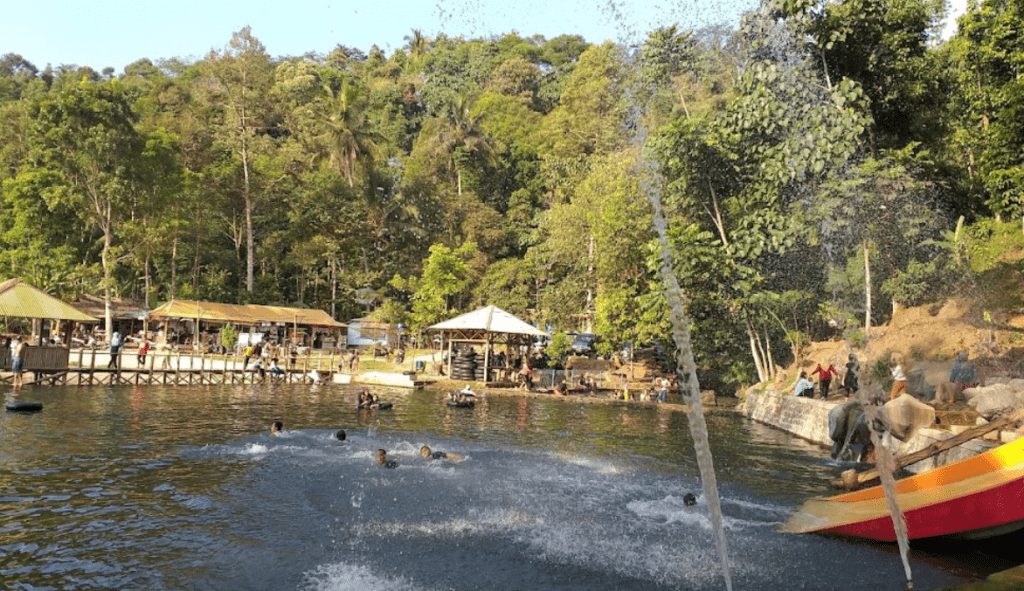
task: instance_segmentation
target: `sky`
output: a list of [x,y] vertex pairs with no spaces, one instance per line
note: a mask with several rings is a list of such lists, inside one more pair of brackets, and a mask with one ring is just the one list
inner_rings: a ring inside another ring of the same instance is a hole
[[[295,56],[313,52],[327,54],[339,44],[367,51],[375,44],[389,54],[406,44],[404,38],[416,28],[431,39],[441,32],[451,37],[476,38],[515,32],[525,37],[539,34],[549,39],[562,34],[577,34],[596,44],[607,39],[625,43],[641,42],[650,30],[677,23],[684,29],[722,23],[736,29],[742,13],[755,8],[758,0],[402,0],[358,2],[347,0],[33,0],[30,9],[20,12],[8,9],[0,23],[0,54],[17,53],[37,67],[68,65],[90,66],[98,71],[110,66],[118,73],[140,58],[198,60],[213,50],[223,50],[233,33],[248,25],[273,57]],[[966,0],[952,0],[961,12]]]

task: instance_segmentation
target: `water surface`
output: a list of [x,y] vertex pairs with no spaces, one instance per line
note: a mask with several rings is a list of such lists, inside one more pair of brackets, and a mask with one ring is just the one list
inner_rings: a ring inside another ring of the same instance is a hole
[[[43,401],[42,414],[0,414],[0,589],[393,590],[516,590],[723,589],[685,414],[661,408],[632,408],[513,397],[487,397],[472,410],[445,407],[442,392],[377,391],[396,404],[391,411],[356,412],[352,386],[265,385],[26,388],[19,399]],[[808,496],[830,493],[826,482],[841,470],[821,448],[723,411],[708,415],[736,589],[903,589],[903,572],[896,546],[781,534],[774,530]],[[984,547],[929,545],[911,549],[916,588],[933,589],[975,579],[1013,564]],[[466,456],[465,461],[422,460],[417,453],[421,445]],[[386,448],[399,467],[386,471],[371,460],[375,449]],[[267,426],[278,417],[286,424],[283,436],[269,438]],[[688,491],[699,496],[695,508],[682,503]],[[348,431],[345,443],[334,439],[336,429]]]

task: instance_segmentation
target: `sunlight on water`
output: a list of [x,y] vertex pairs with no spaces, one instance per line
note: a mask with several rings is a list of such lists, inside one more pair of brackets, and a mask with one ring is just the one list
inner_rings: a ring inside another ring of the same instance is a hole
[[315,572],[305,575],[305,580],[301,590],[306,591],[429,591],[401,577],[382,577],[375,574],[367,567],[348,564],[333,564],[319,567]]

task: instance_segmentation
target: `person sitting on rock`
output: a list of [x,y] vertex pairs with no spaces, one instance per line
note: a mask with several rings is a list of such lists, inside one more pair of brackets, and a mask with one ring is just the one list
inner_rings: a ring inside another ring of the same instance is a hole
[[965,350],[958,354],[951,371],[949,382],[937,384],[934,402],[940,404],[950,404],[954,402],[961,396],[964,389],[979,386],[979,381],[974,364],[968,360],[968,354]]
[[436,460],[441,459],[447,459],[455,461],[461,461],[465,459],[465,457],[461,455],[439,451],[433,451],[427,446],[422,446],[420,450],[420,454],[423,458]]
[[807,373],[801,370],[799,378],[794,388],[794,395],[798,397],[813,397],[814,387],[814,383],[807,379]]

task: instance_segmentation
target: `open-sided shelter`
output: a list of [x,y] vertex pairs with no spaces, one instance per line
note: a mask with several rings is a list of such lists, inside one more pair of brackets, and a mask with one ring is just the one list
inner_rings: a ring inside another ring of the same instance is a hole
[[548,333],[529,324],[510,313],[495,306],[490,305],[431,326],[427,332],[440,333],[448,351],[448,375],[451,376],[454,350],[457,345],[480,346],[483,350],[485,370],[485,382],[491,382],[491,361],[490,356],[494,345],[506,345],[511,353],[522,346],[531,347],[535,337],[551,337]]
[[[141,333],[146,327],[148,316],[148,309],[143,301],[119,297],[112,297],[110,303],[111,316],[113,331],[118,332],[122,335],[136,335]],[[72,304],[75,308],[84,313],[100,319],[104,318],[106,314],[106,304],[102,297],[83,294],[78,296]]]
[[195,344],[197,333],[202,344],[219,344],[220,340],[214,338],[225,325],[232,324],[239,333],[262,333],[265,340],[319,348],[331,348],[340,344],[345,324],[335,320],[324,310],[248,304],[228,304],[187,300],[172,300],[149,312],[150,321],[164,323],[157,338],[158,342]]
[[[73,323],[98,323],[98,319],[82,312],[62,301],[16,278],[0,283],[0,316],[7,318],[23,318],[32,320],[32,331],[38,340],[31,343],[25,355],[24,368],[28,371],[51,372],[67,370],[69,357],[70,336],[73,332]],[[9,371],[11,367],[10,348],[0,346],[0,367]],[[50,334],[62,334],[60,345],[48,345]],[[63,331],[59,330],[61,322],[68,322],[68,327]],[[28,339],[33,335],[22,335]]]

